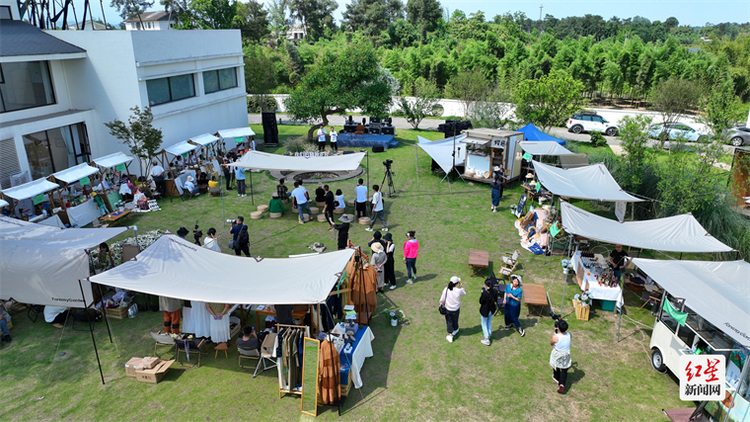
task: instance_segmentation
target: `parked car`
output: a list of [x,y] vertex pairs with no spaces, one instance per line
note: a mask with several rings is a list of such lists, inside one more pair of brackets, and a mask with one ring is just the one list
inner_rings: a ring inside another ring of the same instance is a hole
[[732,146],[750,145],[750,128],[743,126],[739,126],[732,129],[729,134],[729,141]]
[[619,130],[616,125],[609,122],[595,112],[586,111],[573,115],[568,121],[566,125],[568,131],[577,134],[583,132],[591,132],[595,131],[600,132],[609,136],[615,136],[618,134]]
[[650,127],[648,133],[650,137],[657,139],[665,132],[670,140],[682,139],[693,142],[705,142],[709,141],[709,134],[682,123],[667,123],[666,125],[662,124],[655,124]]

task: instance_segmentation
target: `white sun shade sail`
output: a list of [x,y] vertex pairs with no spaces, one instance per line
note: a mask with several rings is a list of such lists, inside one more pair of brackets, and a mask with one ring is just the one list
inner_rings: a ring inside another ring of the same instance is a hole
[[2,208],[10,205],[9,204],[6,200],[0,199],[0,208]]
[[53,190],[59,187],[56,183],[51,182],[45,178],[41,178],[28,183],[27,183],[2,191],[4,195],[20,201],[21,200],[32,198],[36,196]]
[[85,303],[90,304],[93,299],[90,284],[86,279],[89,275],[89,257],[85,250],[93,248],[128,229],[125,228],[73,229],[64,229],[4,217],[0,217],[0,270],[2,280],[0,284],[0,300],[13,298],[22,303],[74,307],[85,307],[78,281],[82,279],[82,285],[86,299]]
[[634,258],[633,263],[673,296],[686,299],[684,304],[745,347],[750,347],[750,264],[744,261],[734,261],[720,262],[700,261],[656,260],[640,258]]
[[228,129],[223,129],[218,131],[218,135],[223,139],[230,139],[240,137],[254,136],[255,134],[253,130],[249,127],[243,127]]
[[248,169],[261,170],[298,171],[308,171],[312,172],[321,171],[355,171],[365,157],[365,153],[358,153],[323,157],[291,156],[287,156],[250,150],[237,161],[227,165],[233,167],[240,167]]
[[105,156],[92,160],[96,165],[101,167],[108,168],[112,168],[118,166],[116,165],[130,163],[134,158],[127,155],[122,152],[117,152],[112,154]]
[[92,282],[160,296],[214,303],[249,304],[312,304],[325,302],[332,288],[340,278],[355,249],[348,249],[316,255],[291,258],[266,258],[259,262],[255,259],[226,254],[202,248],[175,235],[167,234],[160,238],[134,259],[103,273],[90,277]]
[[455,147],[455,166],[464,165],[465,159],[465,145],[462,141],[468,136],[466,134],[462,134],[455,137],[455,142],[453,137],[443,139],[435,141],[431,141],[418,135],[417,137],[418,141],[417,145],[431,157],[445,173],[449,173],[453,167],[453,153]]
[[676,252],[728,252],[734,250],[709,234],[691,214],[685,214],[664,218],[641,221],[627,221],[622,223],[593,214],[565,202],[561,202],[561,211],[563,228],[568,232],[595,240],[653,250]]
[[562,197],[606,201],[640,202],[642,200],[625,192],[617,183],[604,165],[600,163],[578,168],[562,169],[550,166],[536,161],[532,161],[538,179],[547,190],[554,194]]
[[197,149],[201,146],[192,144],[187,141],[182,141],[175,144],[165,147],[164,146],[164,151],[176,156],[180,156],[184,154]]
[[535,156],[555,156],[572,154],[573,153],[556,142],[546,141],[521,141],[519,144],[524,151]]
[[63,181],[69,184],[77,182],[81,179],[97,173],[100,171],[95,167],[92,167],[85,163],[80,164],[53,174],[55,179]]
[[192,137],[188,140],[191,142],[202,146],[206,146],[216,142],[220,140],[220,138],[210,133],[205,133],[200,135]]

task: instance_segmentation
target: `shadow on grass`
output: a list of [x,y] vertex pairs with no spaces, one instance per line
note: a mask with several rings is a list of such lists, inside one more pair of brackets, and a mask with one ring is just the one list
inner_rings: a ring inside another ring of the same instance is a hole
[[571,389],[573,385],[577,383],[585,377],[586,373],[578,367],[578,362],[573,362],[571,367],[568,372],[567,378],[566,393]]

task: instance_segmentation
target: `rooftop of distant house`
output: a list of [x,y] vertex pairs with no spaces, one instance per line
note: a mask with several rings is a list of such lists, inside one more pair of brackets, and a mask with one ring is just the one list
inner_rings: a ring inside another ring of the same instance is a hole
[[[140,21],[146,22],[165,21],[170,21],[170,13],[163,11],[156,11],[154,12],[145,12],[140,15]],[[124,20],[124,22],[138,22],[139,20],[138,16],[132,18]]]

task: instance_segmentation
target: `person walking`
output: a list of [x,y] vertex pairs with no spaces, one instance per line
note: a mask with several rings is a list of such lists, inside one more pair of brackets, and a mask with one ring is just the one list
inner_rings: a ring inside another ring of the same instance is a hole
[[343,224],[338,224],[333,227],[338,231],[338,240],[337,244],[338,250],[342,250],[348,247],[348,234],[350,226],[351,221],[348,215],[344,214],[338,220]]
[[446,288],[444,288],[439,304],[444,306],[446,310],[445,318],[448,333],[446,337],[447,341],[452,343],[454,339],[454,336],[458,334],[459,330],[460,298],[466,294],[460,278],[456,276],[452,276]]
[[237,187],[238,197],[246,197],[245,182],[246,177],[245,174],[245,169],[241,167],[235,167],[234,170]]
[[325,193],[324,198],[324,215],[329,225],[328,231],[332,231],[335,223],[333,218],[334,202],[334,197],[333,192],[331,192],[328,185],[324,185],[323,189]]
[[493,171],[493,179],[499,179],[499,199],[502,199],[504,184],[507,180],[504,174],[504,165],[501,164],[500,166],[494,166]]
[[165,169],[159,164],[157,160],[152,160],[152,167],[150,171],[150,174],[155,182],[156,188],[160,195],[161,199],[165,198]]
[[304,224],[304,211],[306,210],[311,220],[312,218],[312,214],[309,205],[309,195],[304,187],[300,185],[298,181],[294,181],[294,187],[295,187],[291,193],[294,208],[297,208],[299,215],[299,224]]
[[337,140],[338,134],[335,130],[333,126],[331,126],[330,129],[330,143],[332,151],[336,153],[338,152],[337,144]]
[[233,248],[237,256],[240,256],[244,252],[247,257],[251,257],[249,250],[249,239],[248,226],[244,224],[244,217],[238,216],[232,226],[230,232],[233,236]]
[[382,226],[382,230],[387,232],[388,230],[386,220],[384,216],[384,205],[383,201],[382,194],[379,189],[379,185],[374,185],[373,188],[374,193],[372,201],[372,205],[371,220],[368,228],[366,228],[366,231],[373,231],[373,226],[377,218],[381,219]]
[[379,293],[383,293],[385,281],[384,266],[387,260],[387,256],[381,243],[375,241],[371,246],[373,253],[371,257],[370,264],[374,267],[377,274],[377,284]]
[[355,204],[356,218],[365,217],[366,215],[366,205],[368,193],[368,188],[363,184],[364,182],[362,178],[358,179],[358,184],[355,190],[356,197]]
[[514,325],[522,337],[526,334],[525,333],[518,320],[520,314],[522,294],[522,286],[520,277],[516,275],[512,275],[510,284],[506,285],[505,296],[505,329],[511,329]]
[[551,339],[551,345],[553,348],[550,354],[549,364],[553,369],[553,379],[558,385],[557,393],[564,394],[565,385],[567,380],[567,373],[572,363],[570,352],[571,338],[571,334],[567,332],[568,328],[568,323],[562,319],[555,322],[555,333]]
[[495,214],[497,211],[497,207],[499,206],[499,202],[501,198],[502,186],[500,179],[496,174],[493,180],[490,185],[491,187],[491,211]]
[[385,283],[390,285],[390,290],[394,290],[396,287],[396,282],[394,260],[395,244],[392,239],[392,233],[386,233],[382,240],[386,242],[385,251],[387,256],[387,260],[385,266]]
[[481,290],[480,300],[479,298],[481,321],[481,326],[485,338],[480,341],[483,345],[491,346],[492,322],[493,316],[497,309],[497,296],[495,291],[492,287],[492,284],[489,279],[485,281],[485,286]]
[[406,235],[407,239],[403,246],[404,260],[407,271],[407,284],[413,284],[417,277],[416,261],[418,256],[419,243],[415,236],[415,230],[409,230]]
[[325,152],[326,136],[327,132],[326,131],[324,125],[320,124],[316,134],[318,139],[318,151],[320,152]]

